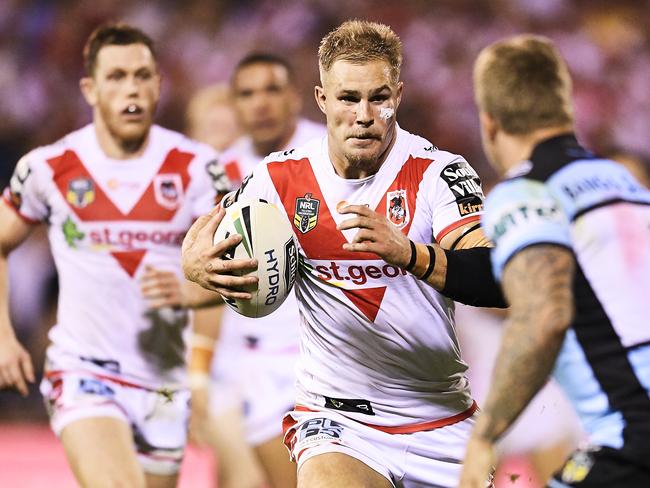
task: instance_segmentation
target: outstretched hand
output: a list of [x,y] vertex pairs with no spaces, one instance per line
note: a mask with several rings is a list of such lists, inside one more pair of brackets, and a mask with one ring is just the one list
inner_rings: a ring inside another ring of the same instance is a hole
[[403,268],[408,265],[411,255],[411,250],[408,237],[404,234],[384,216],[363,205],[349,205],[339,209],[339,214],[350,214],[357,215],[338,224],[338,230],[358,228],[359,230],[351,242],[343,244],[343,249],[355,252],[370,252],[378,255],[388,263]]
[[225,215],[225,211],[218,206],[209,214],[198,219],[192,226],[185,237],[182,247],[182,267],[186,278],[209,290],[215,291],[227,298],[236,299],[249,299],[253,296],[246,291],[256,284],[259,279],[255,276],[237,276],[257,269],[257,259],[220,259],[228,250],[238,245],[242,239],[241,235],[234,234],[216,244],[213,244],[214,233]]
[[34,383],[35,379],[34,371],[30,356],[29,354],[18,341],[13,333],[0,336],[0,389],[7,388],[16,388],[22,396],[26,397],[29,393],[27,383]]

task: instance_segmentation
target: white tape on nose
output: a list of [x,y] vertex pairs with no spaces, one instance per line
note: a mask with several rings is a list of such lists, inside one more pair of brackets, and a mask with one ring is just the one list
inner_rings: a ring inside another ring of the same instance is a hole
[[380,111],[380,118],[384,120],[387,120],[393,117],[394,113],[394,109],[389,107],[382,107]]

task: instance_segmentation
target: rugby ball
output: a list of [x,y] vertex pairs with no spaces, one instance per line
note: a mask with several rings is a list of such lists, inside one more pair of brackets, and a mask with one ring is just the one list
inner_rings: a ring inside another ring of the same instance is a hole
[[258,262],[258,270],[249,273],[259,277],[258,286],[250,291],[253,296],[250,300],[224,299],[228,306],[242,315],[253,318],[263,317],[275,311],[284,301],[290,292],[296,280],[298,265],[298,256],[294,233],[286,217],[277,207],[262,200],[247,199],[235,202],[225,208],[226,212],[214,235],[215,244],[236,233],[242,235],[242,240],[236,247],[229,249],[221,259],[243,259],[256,258]]

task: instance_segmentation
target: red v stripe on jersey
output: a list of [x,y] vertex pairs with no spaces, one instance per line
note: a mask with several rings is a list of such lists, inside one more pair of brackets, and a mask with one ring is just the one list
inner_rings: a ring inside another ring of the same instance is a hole
[[224,170],[228,178],[233,185],[236,185],[241,183],[243,179],[238,163],[235,159],[224,164]]
[[142,249],[143,250],[125,251],[121,251],[111,252],[111,254],[118,262],[121,266],[129,275],[129,276],[133,277],[146,253],[146,250]]
[[387,204],[386,197],[388,192],[399,190],[406,190],[407,203],[410,215],[409,222],[401,229],[404,234],[408,234],[416,208],[416,199],[418,190],[423,177],[424,173],[434,161],[430,159],[416,158],[411,156],[404,164],[394,180],[387,189],[375,210],[376,212],[387,216]]
[[346,290],[342,290],[346,297],[367,317],[370,322],[374,322],[380,308],[387,287],[378,287],[376,288],[365,288]]
[[[66,150],[62,155],[51,159],[47,161],[53,172],[53,179],[57,187],[75,215],[82,221],[111,221],[126,220],[149,221],[170,221],[174,216],[177,209],[170,209],[159,204],[155,197],[154,182],[153,179],[139,200],[127,215],[122,213],[94,180],[85,166],[74,151]],[[167,155],[157,174],[176,174],[181,176],[184,193],[189,185],[190,178],[188,168],[195,155],[173,149]],[[68,201],[67,196],[70,182],[77,179],[85,179],[93,183],[94,201],[83,207],[75,206]]]
[[302,247],[308,258],[315,259],[340,260],[376,260],[380,258],[373,253],[362,253],[345,251],[342,247],[347,241],[341,232],[336,228],[336,224],[326,203],[308,158],[298,160],[290,160],[269,163],[268,168],[271,178],[291,222],[293,228],[293,217],[296,211],[296,200],[310,193],[314,199],[320,200],[317,224],[313,229],[304,234],[294,228],[294,230]]

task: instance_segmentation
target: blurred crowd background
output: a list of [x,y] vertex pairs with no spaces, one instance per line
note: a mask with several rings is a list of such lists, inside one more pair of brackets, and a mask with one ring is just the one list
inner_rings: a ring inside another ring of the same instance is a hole
[[[237,61],[250,51],[265,50],[286,55],[294,65],[304,101],[304,115],[315,120],[324,120],[313,101],[312,88],[318,81],[316,49],[323,35],[347,18],[362,18],[388,23],[402,38],[405,52],[402,78],[406,86],[398,118],[402,127],[425,137],[441,148],[464,155],[479,172],[488,188],[496,178],[481,152],[478,125],[471,88],[472,62],[480,49],[493,40],[519,32],[534,32],[552,38],[568,61],[574,80],[578,135],[588,148],[601,153],[616,149],[648,157],[650,145],[650,1],[544,0],[220,0],[149,1],[115,0],[1,0],[0,7],[0,182],[4,188],[19,157],[35,146],[51,143],[66,133],[89,122],[91,115],[79,92],[78,81],[83,74],[81,50],[88,35],[100,22],[122,20],[142,28],[156,40],[163,78],[163,93],[157,119],[161,125],[183,131],[187,103],[194,92],[207,84],[228,80]],[[11,257],[11,297],[14,323],[21,341],[30,349],[37,369],[41,369],[47,329],[53,321],[56,281],[42,230]],[[0,420],[46,419],[36,387],[28,399],[20,399],[17,394],[0,392]]]

